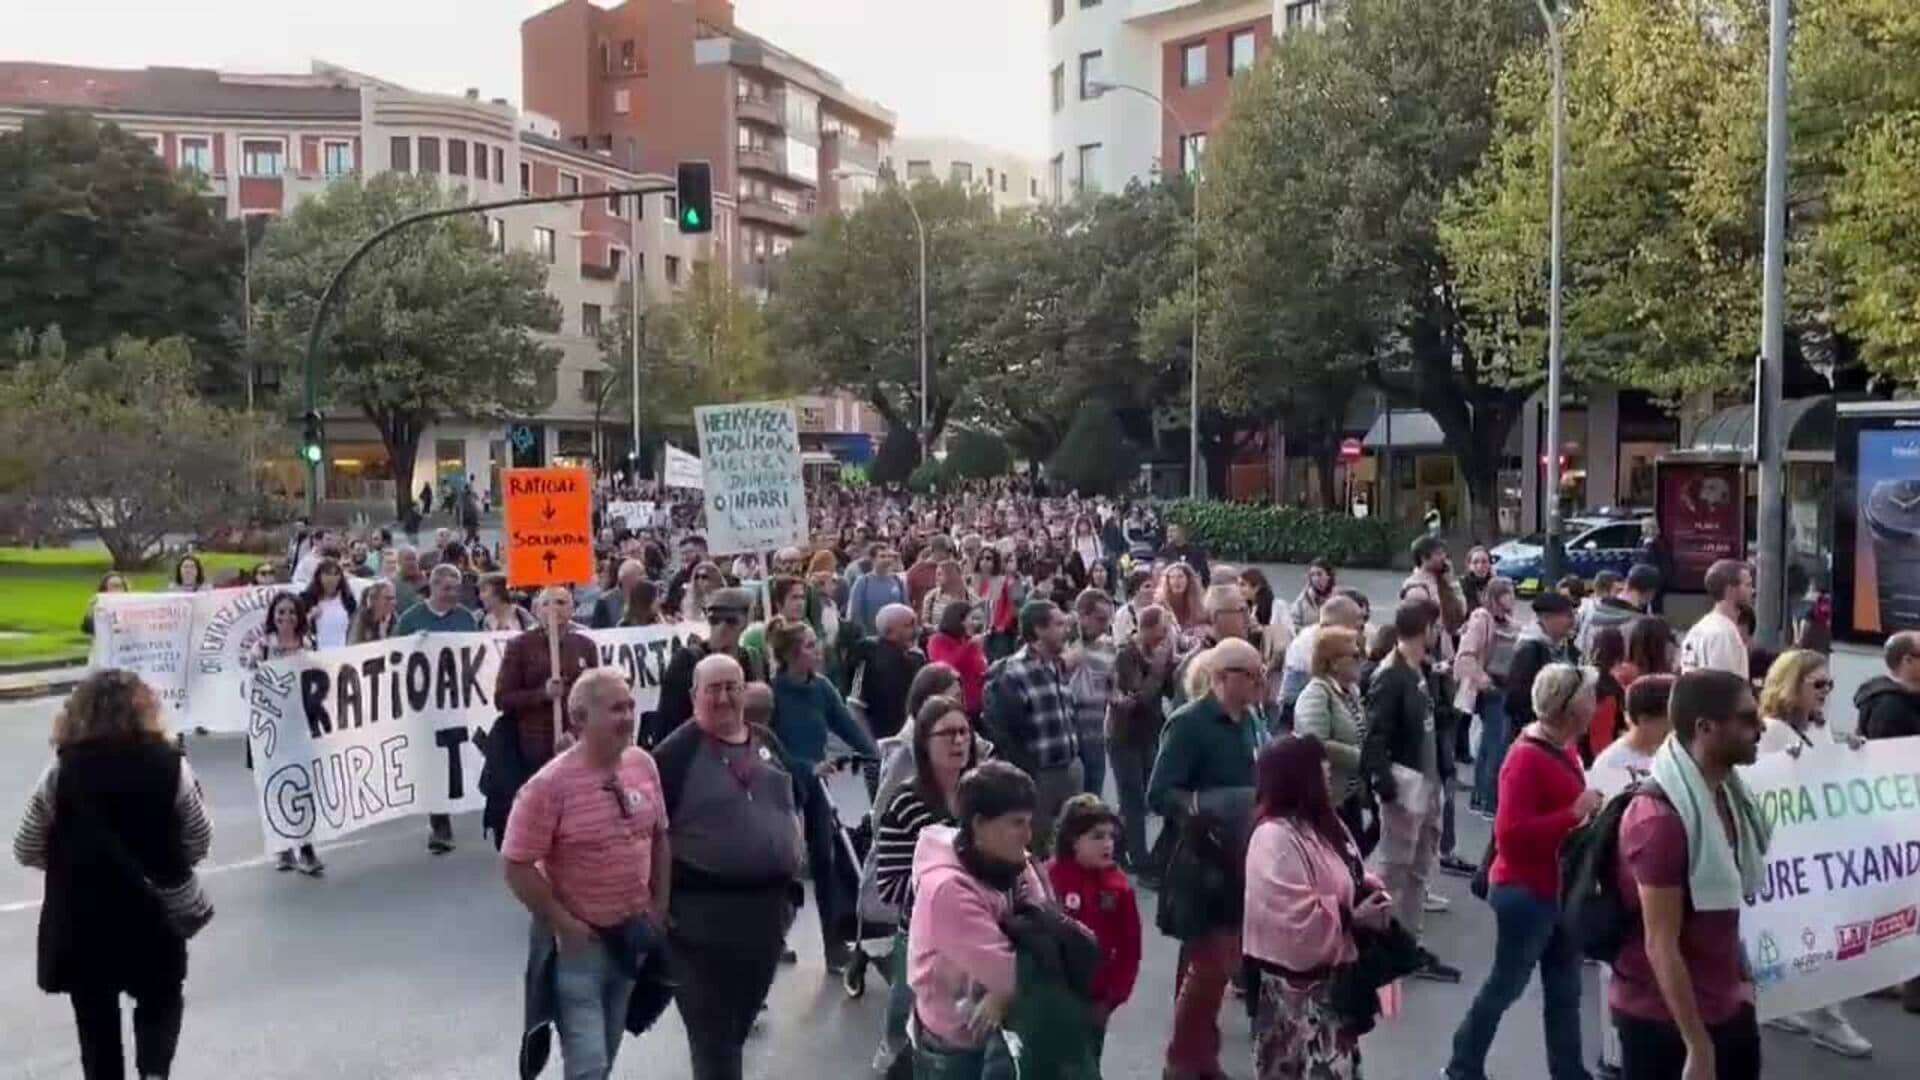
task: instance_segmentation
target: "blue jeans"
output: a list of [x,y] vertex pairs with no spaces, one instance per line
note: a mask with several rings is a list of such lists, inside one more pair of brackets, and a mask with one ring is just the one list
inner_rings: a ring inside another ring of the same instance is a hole
[[565,1080],[606,1080],[625,1032],[625,1017],[634,982],[620,973],[604,943],[597,939],[578,951],[561,950],[557,958],[555,984],[558,1033]]
[[1485,1060],[1505,1011],[1522,995],[1536,964],[1541,974],[1548,1073],[1552,1080],[1588,1080],[1589,1074],[1582,1060],[1580,1016],[1581,960],[1572,940],[1559,929],[1557,907],[1518,885],[1494,885],[1488,897],[1497,919],[1497,939],[1493,966],[1454,1035],[1451,1059],[1445,1073],[1448,1080],[1485,1080]]
[[1083,769],[1084,790],[1104,800],[1104,792],[1107,770],[1107,743],[1104,737],[1089,737],[1084,731],[1079,738],[1079,754]]
[[1497,806],[1498,777],[1510,741],[1509,722],[1503,692],[1496,687],[1481,692],[1476,702],[1476,712],[1482,723],[1480,743],[1474,754],[1474,788],[1471,801],[1472,808],[1492,815]]
[[1120,812],[1123,844],[1124,865],[1136,874],[1149,868],[1151,860],[1147,837],[1147,819],[1148,813],[1146,791],[1154,756],[1152,748],[1136,748],[1123,743],[1108,745]]
[[903,920],[895,936],[891,958],[893,976],[888,988],[888,997],[883,1036],[883,1043],[896,1054],[908,1046],[908,1028],[912,1016],[915,998],[908,980],[908,927]]

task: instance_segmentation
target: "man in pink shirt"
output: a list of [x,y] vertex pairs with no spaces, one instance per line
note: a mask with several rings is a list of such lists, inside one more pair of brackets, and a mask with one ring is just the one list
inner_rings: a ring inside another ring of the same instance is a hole
[[625,679],[612,668],[591,668],[571,688],[567,705],[578,739],[535,774],[519,792],[508,820],[502,851],[508,887],[559,944],[552,991],[566,1077],[599,1080],[608,1076],[622,1036],[633,977],[608,937],[624,942],[621,927],[643,919],[657,935],[665,930],[670,888],[668,822],[659,775],[651,756],[635,746],[635,702]]

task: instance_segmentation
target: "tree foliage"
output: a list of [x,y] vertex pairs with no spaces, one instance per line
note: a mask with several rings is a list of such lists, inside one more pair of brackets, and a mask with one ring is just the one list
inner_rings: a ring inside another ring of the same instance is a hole
[[947,456],[944,463],[952,477],[959,480],[990,479],[1004,476],[1012,470],[1013,460],[1011,451],[1005,440],[994,432],[963,427],[950,435],[947,441]]
[[84,114],[60,111],[26,118],[20,130],[0,134],[0,284],[0,336],[21,330],[37,334],[56,324],[75,353],[109,345],[123,336],[150,339],[183,336],[198,350],[204,371],[231,353],[237,322],[241,253],[237,226],[225,221],[191,174],[171,172],[142,139]]
[[42,533],[95,532],[119,569],[134,569],[150,559],[168,533],[196,533],[212,524],[247,517],[256,508],[244,448],[253,441],[252,418],[208,404],[194,390],[195,367],[189,344],[181,337],[155,343],[124,339],[82,352],[70,352],[55,333],[34,338],[15,336],[16,358],[0,381],[0,445],[6,448],[7,499],[24,505],[27,519]]
[[1084,495],[1108,495],[1120,493],[1131,483],[1138,470],[1138,453],[1128,440],[1109,404],[1089,399],[1075,410],[1072,423],[1047,467],[1049,477],[1059,489],[1078,491]]
[[[404,519],[410,507],[413,469],[420,437],[429,425],[446,417],[507,417],[537,410],[552,400],[558,351],[535,335],[559,329],[559,305],[545,292],[547,267],[530,252],[496,253],[477,215],[456,215],[408,227],[370,252],[356,267],[336,302],[319,350],[323,405],[343,405],[359,410],[380,433],[391,461],[397,515]],[[284,386],[301,393],[306,335],[327,282],[356,246],[379,229],[412,213],[453,205],[456,198],[429,178],[384,173],[370,180],[343,179],[298,206],[285,223],[268,231],[254,276],[261,332],[277,343],[288,364]]]

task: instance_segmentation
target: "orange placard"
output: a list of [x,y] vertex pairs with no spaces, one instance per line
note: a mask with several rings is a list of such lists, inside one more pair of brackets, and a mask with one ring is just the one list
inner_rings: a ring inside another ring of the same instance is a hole
[[585,468],[511,469],[504,471],[506,550],[509,584],[515,588],[590,582],[594,572],[591,524],[591,473]]

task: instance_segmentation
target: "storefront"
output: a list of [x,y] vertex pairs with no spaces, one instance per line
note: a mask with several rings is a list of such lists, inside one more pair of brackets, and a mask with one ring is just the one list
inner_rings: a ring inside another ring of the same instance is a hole
[[1837,558],[1833,560],[1834,631],[1837,637],[1876,645],[1895,632],[1920,629],[1920,402],[1858,402],[1838,406],[1831,525]]

